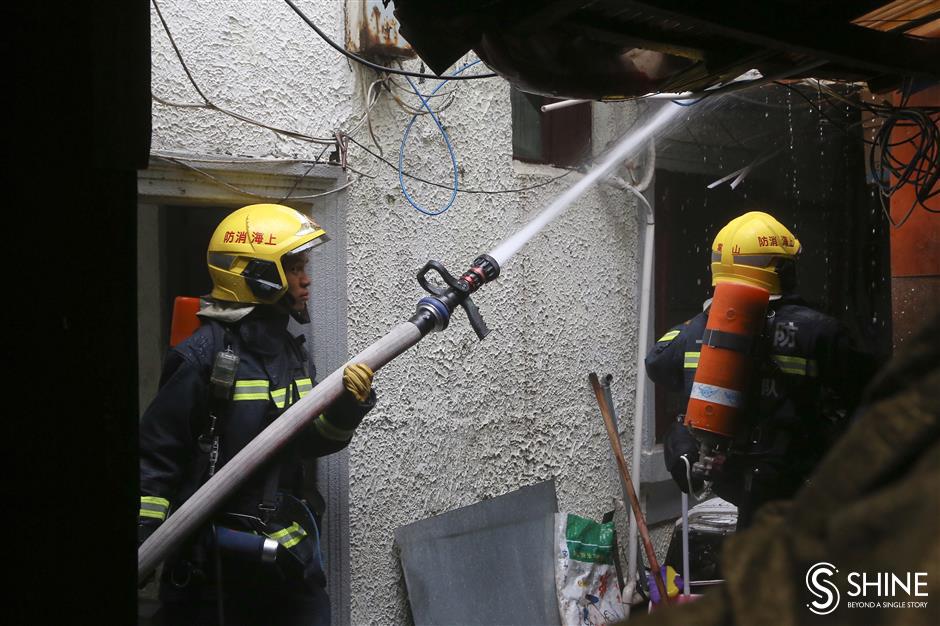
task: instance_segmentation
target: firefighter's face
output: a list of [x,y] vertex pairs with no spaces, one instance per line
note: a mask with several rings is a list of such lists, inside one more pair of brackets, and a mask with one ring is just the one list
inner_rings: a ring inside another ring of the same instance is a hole
[[305,309],[309,298],[311,281],[306,271],[306,267],[308,259],[307,254],[302,253],[285,257],[283,264],[288,284],[288,293],[291,297],[290,302],[290,308],[295,311],[300,311]]

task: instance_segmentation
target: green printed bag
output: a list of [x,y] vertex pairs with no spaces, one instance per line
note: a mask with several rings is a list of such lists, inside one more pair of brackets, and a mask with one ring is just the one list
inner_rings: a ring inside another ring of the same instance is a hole
[[555,567],[556,591],[562,623],[566,626],[590,626],[610,624],[624,619],[621,597],[613,561],[614,526],[612,522],[603,524],[572,514],[555,513],[555,545],[557,553]]

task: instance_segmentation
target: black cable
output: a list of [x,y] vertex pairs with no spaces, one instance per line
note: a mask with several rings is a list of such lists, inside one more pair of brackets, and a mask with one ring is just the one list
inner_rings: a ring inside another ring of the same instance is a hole
[[[495,190],[458,188],[458,193],[481,194],[487,194],[492,195],[504,193],[518,193],[542,187],[557,181],[567,176],[575,170],[569,169],[564,173],[541,183],[526,187],[510,189]],[[348,137],[349,141],[360,147],[373,157],[382,162],[397,172],[399,167],[375,153],[352,137]],[[453,189],[453,184],[444,184],[430,181],[410,173],[402,169],[402,174],[409,178],[426,184],[451,190]]]
[[[458,87],[455,85],[453,89],[444,92],[431,94],[426,94],[422,93],[422,96],[430,102],[432,98],[439,98],[449,96],[457,91]],[[410,89],[402,87],[389,75],[388,80],[389,84],[410,96],[414,95],[414,92]]]
[[[327,43],[346,57],[377,71],[414,77],[435,79],[440,80],[443,76],[396,69],[374,63],[347,50],[335,42],[323,31],[290,0],[285,0],[292,10]],[[496,77],[496,72],[476,75],[447,77],[448,80],[469,80]]]
[[[835,127],[842,131],[846,134],[853,137],[858,137],[849,131],[852,126],[845,126],[829,117],[821,107],[798,89],[786,83],[774,80],[774,84],[784,87],[800,96],[804,100]],[[869,145],[874,145],[874,142],[867,140],[862,136],[860,140]]]
[[320,161],[324,153],[332,146],[326,145],[321,151],[300,178],[297,178],[285,196],[280,200],[280,204],[286,202],[299,185],[309,174]]
[[[822,94],[827,104],[835,106],[829,96],[829,92],[846,105],[869,114],[882,121],[871,140],[859,137],[868,147],[868,166],[875,184],[878,188],[880,204],[889,223],[895,228],[900,228],[910,217],[918,204],[926,211],[937,214],[940,210],[927,207],[927,201],[940,193],[940,128],[935,117],[940,115],[940,107],[907,106],[910,94],[908,84],[902,87],[901,106],[894,106],[888,103],[876,104],[850,100],[831,90],[824,90]],[[898,221],[892,217],[890,208],[884,201],[904,186],[910,186],[914,192],[914,201]],[[825,113],[820,105],[794,87],[785,83],[775,82],[797,94],[840,130],[849,134],[849,129],[857,125],[844,126],[836,122]],[[908,138],[895,140],[891,139],[897,129],[915,129]],[[909,158],[900,159],[894,152],[903,146],[913,151]]]
[[203,104],[188,104],[172,103],[157,96],[151,90],[151,95],[153,99],[167,106],[174,106],[188,108],[199,108],[217,111],[238,120],[265,128],[279,134],[296,139],[321,144],[332,145],[334,141],[307,135],[302,133],[272,126],[219,106],[209,99],[193,76],[177,44],[156,0],[150,0],[162,25],[177,58],[191,85],[203,101]]

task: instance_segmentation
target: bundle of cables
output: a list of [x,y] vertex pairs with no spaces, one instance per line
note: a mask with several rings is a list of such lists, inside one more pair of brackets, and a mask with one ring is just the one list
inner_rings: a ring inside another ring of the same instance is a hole
[[[918,205],[930,213],[940,213],[940,209],[929,207],[929,201],[940,193],[940,106],[912,106],[908,104],[913,87],[913,81],[907,81],[902,89],[900,103],[896,106],[886,102],[868,102],[856,93],[844,94],[823,81],[811,80],[815,85],[820,100],[834,106],[836,101],[871,115],[878,124],[872,140],[862,138],[868,147],[868,163],[870,172],[879,191],[879,196],[886,218],[893,227],[899,228],[907,221]],[[913,189],[914,201],[899,219],[895,219],[885,201],[906,185]],[[819,104],[794,86],[784,83],[776,82],[798,95],[819,111],[826,119],[845,132],[851,133],[850,128],[839,123],[827,115]],[[847,85],[851,88],[857,89],[857,85]]]
[[[903,225],[918,206],[932,213],[940,213],[940,209],[928,207],[928,201],[940,193],[940,111],[938,107],[901,107],[879,107],[877,114],[882,118],[882,124],[876,133],[869,154],[869,166],[880,192],[882,204],[889,221],[896,227]],[[899,220],[893,219],[890,209],[884,206],[884,200],[906,185],[910,185],[914,193],[914,201]]]

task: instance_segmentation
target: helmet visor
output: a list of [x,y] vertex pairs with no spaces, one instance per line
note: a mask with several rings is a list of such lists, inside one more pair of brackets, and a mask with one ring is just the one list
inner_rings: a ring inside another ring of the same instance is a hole
[[284,256],[297,254],[308,251],[331,239],[326,233],[324,233],[317,237],[286,252]]

